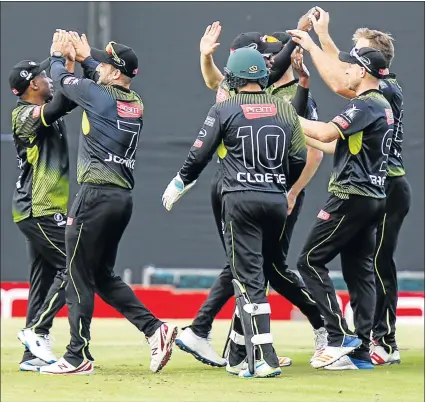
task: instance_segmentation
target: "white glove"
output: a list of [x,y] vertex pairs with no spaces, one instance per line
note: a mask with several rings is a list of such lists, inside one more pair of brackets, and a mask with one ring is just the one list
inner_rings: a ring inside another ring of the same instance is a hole
[[190,185],[185,186],[179,174],[179,172],[172,180],[167,187],[162,197],[162,202],[164,207],[169,211],[171,210],[175,202],[176,202],[189,190],[196,184],[196,180],[189,184]]

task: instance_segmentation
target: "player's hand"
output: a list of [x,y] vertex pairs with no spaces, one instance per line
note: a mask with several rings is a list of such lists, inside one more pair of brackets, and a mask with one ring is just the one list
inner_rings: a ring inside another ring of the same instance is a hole
[[301,30],[290,30],[286,31],[293,36],[292,39],[295,42],[305,50],[309,52],[315,45],[314,41],[312,39],[308,33]]
[[288,208],[287,215],[291,215],[292,212],[294,208],[295,204],[297,200],[297,196],[293,191],[292,193],[291,189],[287,195]]
[[69,33],[71,42],[76,52],[76,58],[75,56],[76,61],[80,63],[84,61],[84,59],[85,59],[90,56],[90,46],[88,42],[87,38],[85,34],[79,35],[78,33],[74,31],[70,31]]
[[172,180],[167,187],[163,194],[162,199],[163,206],[169,211],[171,210],[175,202],[176,202],[190,189],[195,185],[196,181],[193,182],[186,186],[184,184],[179,174],[179,172]]
[[54,52],[60,52],[65,56],[66,53],[69,40],[67,31],[59,29],[57,29],[53,36],[52,40],[52,44],[50,50],[50,55],[52,56]]
[[297,29],[300,30],[308,32],[312,29],[312,24],[311,17],[316,17],[314,16],[318,14],[318,13],[315,8],[315,7],[311,9],[299,19],[297,26]]
[[75,62],[76,52],[71,42],[69,41],[66,46],[65,49],[64,57],[69,61],[71,62]]
[[221,44],[217,42],[222,28],[218,20],[211,25],[208,26],[203,36],[200,41],[200,53],[205,56],[211,55],[217,48]]
[[298,46],[293,52],[291,56],[291,60],[293,69],[297,72],[300,78],[309,78],[310,74],[309,71],[303,62],[303,49]]
[[328,12],[319,7],[315,7],[319,15],[317,19],[313,14],[309,17],[314,29],[314,30],[318,36],[327,35],[329,34],[328,26],[329,26],[330,17]]

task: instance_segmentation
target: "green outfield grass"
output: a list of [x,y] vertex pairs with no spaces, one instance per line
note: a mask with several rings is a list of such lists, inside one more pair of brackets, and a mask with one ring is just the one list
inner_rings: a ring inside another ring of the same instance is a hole
[[[224,370],[203,365],[176,347],[169,363],[161,373],[155,375],[149,371],[149,347],[136,329],[125,320],[95,319],[92,324],[92,342],[91,351],[96,360],[94,376],[54,377],[17,371],[23,348],[15,337],[23,322],[22,318],[1,321],[1,401],[25,402],[48,401],[145,401],[244,402],[283,401],[287,402],[316,401],[328,402],[333,401],[351,402],[378,401],[419,402],[424,400],[424,333],[421,327],[399,327],[398,336],[403,364],[366,371],[329,372],[310,368],[309,361],[313,347],[313,333],[306,322],[274,322],[272,326],[277,352],[293,358],[293,366],[285,369],[280,377],[273,379],[242,379],[228,375]],[[56,339],[55,351],[60,357],[69,339],[68,320],[57,319],[52,332]],[[228,328],[228,321],[217,321],[213,331],[213,345],[220,353]],[[189,323],[178,321],[179,326]]]

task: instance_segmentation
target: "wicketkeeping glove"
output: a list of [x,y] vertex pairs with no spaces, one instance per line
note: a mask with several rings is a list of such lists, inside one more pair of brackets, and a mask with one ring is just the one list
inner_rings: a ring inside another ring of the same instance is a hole
[[185,186],[179,174],[179,172],[172,180],[167,187],[162,197],[162,202],[164,207],[169,211],[171,210],[175,202],[176,202],[189,190],[196,184],[196,180],[189,184],[190,185]]

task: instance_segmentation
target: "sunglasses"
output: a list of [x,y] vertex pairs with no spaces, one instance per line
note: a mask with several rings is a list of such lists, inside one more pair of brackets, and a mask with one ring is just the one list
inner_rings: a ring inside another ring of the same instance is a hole
[[112,57],[115,63],[118,67],[124,68],[124,69],[127,73],[127,70],[125,66],[125,61],[119,57],[118,56],[115,51],[113,45],[117,43],[112,41],[110,42],[109,42],[105,49],[108,54]]
[[350,56],[355,58],[370,74],[372,71],[368,66],[367,64],[369,64],[369,60],[364,57],[360,56],[359,56],[357,48],[353,48],[350,52]]

